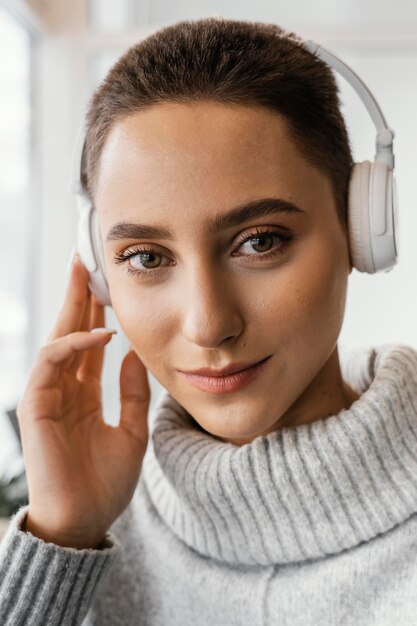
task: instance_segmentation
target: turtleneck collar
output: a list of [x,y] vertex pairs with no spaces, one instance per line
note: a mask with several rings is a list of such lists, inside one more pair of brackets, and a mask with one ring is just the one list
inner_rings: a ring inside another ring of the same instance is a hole
[[391,529],[417,511],[417,350],[404,344],[387,344],[379,347],[339,352],[342,377],[361,396],[349,408],[315,422],[289,427],[261,436],[240,447],[219,441],[199,428],[182,406],[165,390],[159,399],[151,422],[148,449],[143,463],[141,480],[159,514],[167,525],[181,540],[204,556],[234,564],[261,565],[292,563],[334,554],[357,545]]

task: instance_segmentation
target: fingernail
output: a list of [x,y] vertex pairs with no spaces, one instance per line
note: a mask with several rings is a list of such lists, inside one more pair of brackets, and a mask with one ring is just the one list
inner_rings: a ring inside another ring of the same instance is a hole
[[117,330],[104,327],[100,327],[90,330],[91,333],[98,332],[105,332],[113,334],[117,334],[118,331]]

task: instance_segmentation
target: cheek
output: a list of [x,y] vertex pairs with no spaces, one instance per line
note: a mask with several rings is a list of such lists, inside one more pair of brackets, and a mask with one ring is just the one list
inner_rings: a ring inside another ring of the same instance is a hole
[[160,298],[156,300],[149,291],[149,296],[144,289],[141,298],[135,294],[135,288],[130,292],[111,293],[115,313],[126,337],[133,346],[144,363],[151,370],[158,370],[157,363],[161,366],[166,358],[173,325],[173,315],[172,300]]
[[317,241],[294,259],[285,272],[278,272],[275,287],[271,289],[270,307],[268,313],[269,327],[283,340],[288,339],[293,347],[295,343],[301,349],[314,344],[326,342],[326,338],[332,341],[339,334],[344,314],[348,274],[345,270],[344,257],[332,242]]

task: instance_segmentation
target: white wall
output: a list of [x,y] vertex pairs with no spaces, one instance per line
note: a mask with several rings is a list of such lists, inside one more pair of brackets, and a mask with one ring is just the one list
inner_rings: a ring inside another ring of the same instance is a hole
[[[416,136],[415,113],[417,109],[417,3],[406,1],[394,3],[387,0],[363,2],[356,0],[291,3],[280,1],[227,1],[195,2],[184,0],[164,0],[140,3],[143,22],[140,30],[124,34],[94,34],[88,31],[85,4],[82,0],[57,4],[32,0],[45,14],[54,13],[48,23],[48,33],[39,45],[40,114],[38,123],[39,155],[41,160],[42,220],[38,252],[41,258],[39,274],[36,279],[39,298],[36,304],[37,328],[36,345],[41,345],[49,334],[61,305],[66,285],[66,263],[75,239],[76,217],[75,204],[68,187],[73,143],[89,94],[89,65],[97,61],[97,54],[120,51],[158,26],[184,19],[192,19],[212,15],[277,23],[325,45],[346,60],[371,87],[396,135],[397,174],[400,205],[400,262],[389,274],[366,275],[353,271],[351,275],[346,314],[340,342],[347,346],[403,342],[417,346],[417,301],[414,271],[417,267],[417,247],[414,242],[417,229],[417,210],[413,185],[415,173],[414,151]],[[350,88],[343,84],[341,88],[348,125],[352,138],[356,159],[372,158],[374,151],[374,135],[370,121]],[[113,338],[107,353],[104,375],[106,421],[118,421],[118,367],[128,345],[124,337]],[[154,393],[152,407],[161,387],[150,375]],[[107,323],[121,330],[109,309]],[[72,19],[65,18],[68,10]]]

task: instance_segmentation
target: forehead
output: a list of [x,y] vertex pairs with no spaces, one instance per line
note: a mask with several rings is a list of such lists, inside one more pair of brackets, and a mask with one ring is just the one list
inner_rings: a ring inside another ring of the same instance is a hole
[[219,212],[222,207],[235,206],[259,197],[280,197],[303,206],[303,189],[314,186],[321,174],[305,161],[291,138],[284,118],[266,108],[257,106],[228,105],[212,102],[192,103],[163,103],[130,115],[116,122],[109,133],[101,155],[96,186],[95,201],[102,218],[108,225],[122,218],[134,221],[140,216],[157,221],[169,217],[171,223],[184,217],[197,216],[200,220]]
[[101,159],[101,171],[112,157],[119,157],[122,151],[125,167],[134,160],[136,166],[139,162],[144,165],[157,158],[160,164],[184,165],[193,165],[197,156],[199,165],[214,166],[228,162],[229,166],[240,163],[255,166],[261,157],[279,157],[280,152],[291,150],[296,154],[297,150],[288,132],[286,121],[284,117],[264,107],[256,106],[225,104],[208,101],[189,103],[161,103],[140,111],[135,112],[117,121],[110,131],[103,149]]

